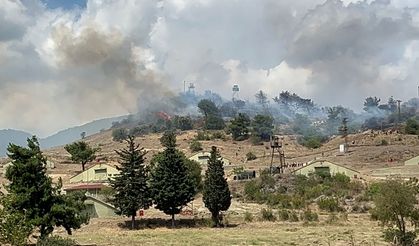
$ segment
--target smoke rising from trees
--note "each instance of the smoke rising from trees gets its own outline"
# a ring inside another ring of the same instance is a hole
[[[0,5],[0,96],[3,102],[0,106],[0,128],[21,128],[44,136],[59,129],[102,117],[163,109],[174,112],[183,111],[185,106],[175,98],[183,88],[183,80],[195,82],[197,91],[212,90],[230,99],[232,85],[238,83],[241,87],[240,98],[254,101],[255,92],[263,90],[270,100],[286,89],[322,105],[342,105],[362,112],[363,100],[368,96],[376,96],[385,99],[392,96],[406,100],[416,96],[416,73],[418,62],[419,12],[417,3],[405,1],[349,1],[325,0],[281,1],[267,0],[255,2],[250,0],[238,1],[205,0],[197,1],[146,0],[104,1],[88,0],[86,8],[62,9],[50,9],[39,1],[17,1],[5,0]],[[19,111],[19,118],[11,117]]]

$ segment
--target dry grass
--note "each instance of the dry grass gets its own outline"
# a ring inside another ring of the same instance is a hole
[[[164,227],[153,229],[132,230],[123,229],[117,226],[123,219],[106,220],[104,219],[93,219],[89,225],[74,233],[72,237],[82,244],[111,245],[337,245],[387,245],[380,237],[381,234],[380,229],[375,222],[370,222],[366,215],[350,215],[348,222],[333,225],[329,225],[324,222],[319,222],[312,224],[278,222],[274,223],[270,222],[257,222],[247,223],[241,222],[236,227],[223,228],[219,229],[206,227],[192,228],[184,228],[172,229]]]

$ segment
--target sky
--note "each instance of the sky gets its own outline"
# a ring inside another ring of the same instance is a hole
[[[376,96],[386,100],[391,96],[403,100],[417,96],[419,68],[419,1],[413,0],[340,1],[334,0],[83,0],[1,0],[0,5],[0,128],[21,129],[44,137],[59,130],[101,118],[134,113],[165,102],[165,98],[183,90],[183,81],[195,83],[196,91],[212,90],[227,98],[231,97],[232,84],[240,85],[240,98],[252,101],[257,90],[264,90],[271,99],[285,89],[312,99],[320,105],[342,105],[360,111],[365,97]]]

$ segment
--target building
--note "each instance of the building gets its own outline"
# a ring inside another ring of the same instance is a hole
[[[86,170],[70,178],[70,183],[90,183],[94,182],[99,183],[108,182],[109,178],[111,178],[117,175],[119,175],[120,172],[114,167],[108,164],[104,164],[100,163],[92,166]]]
[[[103,188],[107,188],[108,186],[102,183],[85,183],[83,184],[79,184],[71,186],[65,188],[63,189],[67,192],[65,193],[69,193],[77,191],[84,191],[87,196],[91,196],[97,198],[100,196],[100,192]]]
[[[197,162],[201,164],[202,165],[206,165],[210,157],[210,153],[208,152],[200,152],[190,157],[189,158],[189,159]],[[224,165],[229,165],[232,163],[229,160],[222,157],[219,158],[224,162]]]
[[[312,173],[329,173],[330,175],[334,175],[338,173],[343,174],[351,178],[351,179],[355,179],[360,178],[360,173],[357,171],[341,165],[327,161],[323,160],[316,160],[300,168],[293,171],[294,174],[305,175],[307,176]]]
[[[91,218],[106,218],[119,216],[116,213],[116,209],[113,205],[106,202],[106,196],[100,193],[103,189],[109,187],[103,183],[82,183],[63,188],[67,194],[74,192],[84,192],[86,196],[86,199],[84,203],[86,206],[86,211]]]
[[[419,156],[415,156],[417,157],[414,157],[410,159],[405,161],[404,164],[407,165],[419,165]]]
[[[87,196],[87,199],[85,200],[86,210],[90,217],[91,218],[106,218],[115,217],[120,216],[116,214],[117,209],[112,205],[103,201],[103,200],[91,196]]]

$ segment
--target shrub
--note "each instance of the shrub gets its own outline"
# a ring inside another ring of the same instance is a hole
[[[226,136],[224,132],[222,131],[216,131],[214,132],[213,132],[210,138],[213,139],[217,139],[226,140]]]
[[[113,141],[117,141],[121,142],[127,138],[128,134],[126,129],[122,128],[117,128],[112,131],[112,135]]]
[[[319,220],[318,215],[317,213],[313,212],[310,210],[305,210],[301,215],[301,220],[308,222],[317,221]]]
[[[289,221],[292,222],[298,222],[299,220],[297,212],[293,211],[292,210],[289,214]]]
[[[248,162],[249,161],[257,159],[257,157],[253,152],[249,152],[246,154],[246,158]]]
[[[247,211],[246,211],[244,215],[244,221],[247,222],[251,222],[253,221],[253,217],[252,213],[251,213]]]
[[[284,221],[285,221],[289,220],[290,216],[289,217],[289,212],[286,210],[283,209],[278,211],[279,219],[279,220]]]
[[[52,236],[48,237],[37,242],[39,243],[35,244],[38,246],[74,246],[79,245],[73,240],[68,238],[64,238],[57,236]]]
[[[195,140],[194,140],[190,143],[189,147],[192,152],[197,152],[203,150],[202,145],[199,141]]]
[[[329,215],[326,221],[327,224],[333,224],[337,223],[339,219],[337,215],[335,214],[337,213],[333,213],[329,214]]]
[[[406,134],[410,134],[419,135],[419,123],[413,118],[406,120],[405,132]]]
[[[414,241],[415,241],[416,236],[415,232],[411,231],[409,231],[404,234],[399,230],[397,229],[389,228],[385,230],[384,229],[383,236],[384,240],[388,242],[394,242],[396,237],[397,239],[397,245],[407,246],[414,245],[415,245]]]
[[[321,210],[322,210],[330,212],[336,212],[341,210],[340,206],[339,208],[338,200],[334,198],[324,198],[317,201],[317,204]]]
[[[260,137],[256,135],[252,135],[250,138],[250,141],[252,145],[261,145],[263,144],[262,141],[261,137]]]
[[[262,209],[261,212],[261,219],[264,221],[275,221],[276,219],[276,218],[273,213],[271,209]]]
[[[210,134],[208,132],[204,131],[198,131],[196,137],[195,135],[195,140],[200,141],[207,141],[211,140]]]
[[[245,184],[244,192],[246,200],[247,199],[253,201],[260,201],[262,196],[261,194],[260,187],[257,181],[255,180],[251,180]]]
[[[27,222],[27,218],[21,213],[10,213],[0,208],[0,245],[6,244],[15,245],[25,245],[26,241],[32,230],[32,226]]]
[[[387,146],[388,145],[388,141],[384,139],[382,139],[381,142],[381,144],[379,145],[383,146]]]

